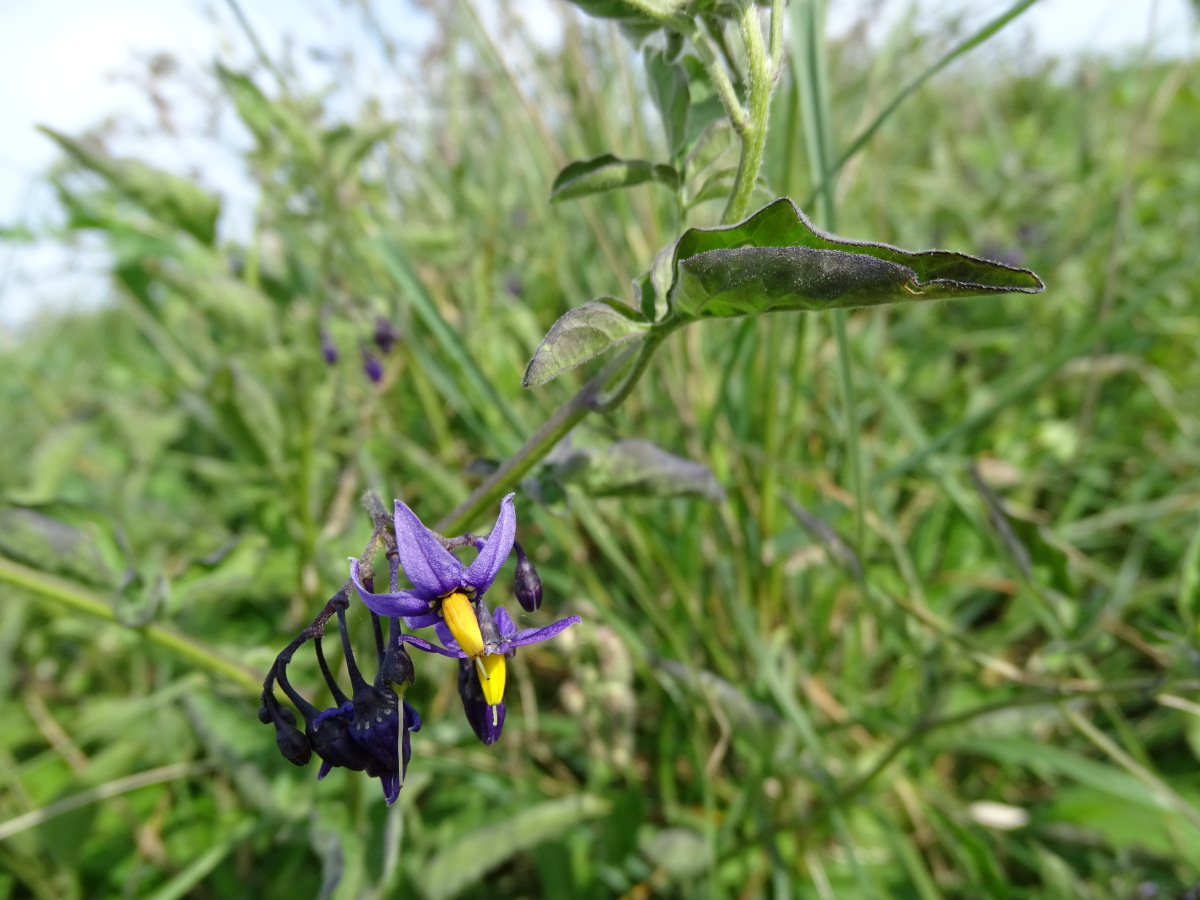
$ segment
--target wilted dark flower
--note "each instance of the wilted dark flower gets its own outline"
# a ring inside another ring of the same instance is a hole
[[[373,683],[367,682],[356,665],[345,620],[346,595],[340,591],[311,625],[280,654],[265,683],[259,719],[275,725],[277,744],[283,756],[295,765],[306,765],[314,752],[322,761],[317,779],[322,779],[335,767],[343,767],[379,778],[388,805],[397,800],[411,754],[410,734],[421,729],[421,717],[402,697],[414,678],[414,667],[402,644],[392,640],[385,651],[381,631],[377,630],[378,669]],[[321,711],[304,698],[290,683],[286,670],[296,649],[310,638],[313,642],[320,667],[337,705]],[[347,670],[352,686],[352,695],[347,697],[333,677],[322,652],[321,637],[326,622],[336,610]],[[278,703],[272,687],[276,681],[304,718],[305,730],[301,732],[291,711]],[[393,633],[398,632],[398,620],[391,621]]]

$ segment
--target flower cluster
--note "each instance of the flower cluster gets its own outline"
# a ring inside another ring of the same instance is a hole
[[[457,686],[468,722],[482,743],[492,744],[500,737],[505,718],[506,661],[519,647],[548,639],[582,620],[574,615],[546,627],[518,630],[505,608],[489,609],[483,598],[515,547],[517,559],[513,593],[527,612],[540,608],[543,586],[531,562],[515,539],[516,522],[512,494],[503,500],[497,521],[486,540],[468,534],[446,539],[428,529],[404,503],[395,501],[394,535],[382,535],[391,563],[391,591],[376,594],[366,560],[350,559],[350,579],[303,632],[279,655],[265,682],[259,719],[275,726],[278,746],[283,756],[296,765],[306,765],[314,752],[322,761],[319,779],[337,765],[379,778],[389,805],[397,798],[410,756],[410,734],[420,729],[421,718],[403,697],[416,675],[407,646],[458,660]],[[300,645],[311,642],[335,705],[321,711],[295,690],[287,676],[287,667]],[[369,683],[357,666],[347,630],[346,613],[353,591],[372,613],[378,670]],[[340,689],[325,659],[321,641],[327,622],[336,615],[352,690],[349,697]],[[281,705],[273,693],[276,683],[305,720],[301,731],[291,710]],[[439,644],[401,631],[400,623],[413,630],[432,626]],[[451,551],[470,545],[478,554],[466,567]],[[412,585],[407,589],[398,588],[400,568]],[[384,638],[381,617],[389,620],[388,638]]]
[[[403,336],[402,332],[388,319],[382,316],[375,316],[372,340],[374,344],[383,355],[389,354],[394,346]],[[371,348],[364,342],[360,341],[359,347],[363,372],[372,383],[378,383],[382,380],[384,373],[383,363]],[[339,349],[327,327],[322,323],[319,332],[319,338],[322,357],[328,365],[335,365],[340,359]]]

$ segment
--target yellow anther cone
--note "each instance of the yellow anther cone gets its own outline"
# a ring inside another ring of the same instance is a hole
[[[504,654],[497,653],[484,656],[477,661],[477,665],[481,667],[479,671],[481,685],[484,697],[489,706],[495,706],[502,702],[506,683],[506,658]]]
[[[484,649],[483,639],[473,606],[465,594],[456,592],[444,598],[441,603],[441,610],[445,623],[461,649],[469,657],[476,657],[483,653]]]

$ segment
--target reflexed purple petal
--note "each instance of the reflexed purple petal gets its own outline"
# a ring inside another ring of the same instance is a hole
[[[427,600],[433,600],[451,592],[462,586],[464,570],[460,561],[455,558],[421,522],[403,502],[396,500],[394,520],[400,565],[418,593],[425,595]]]
[[[322,761],[317,777],[317,781],[324,779],[333,768],[333,764],[327,761]]]
[[[465,654],[460,650],[454,651],[443,648],[412,635],[403,634],[398,636],[398,642],[404,644],[404,643],[411,644],[427,652],[435,653],[441,655],[452,658],[465,658]]]
[[[361,581],[359,560],[350,558],[351,579],[362,602],[375,613],[385,616],[414,616],[428,614],[430,605],[424,597],[415,592],[406,590],[395,593],[385,593],[375,594],[366,590]]]
[[[434,625],[435,632],[439,640],[446,648],[456,652],[460,652],[461,648],[457,641],[453,636],[449,628],[440,618]]]
[[[498,607],[493,614],[493,618],[497,626],[502,637],[507,641],[511,640],[517,633],[517,629],[515,624],[508,613],[503,607]]]
[[[404,622],[407,627],[411,629],[426,628],[442,621],[442,617],[436,613],[430,613],[425,615],[405,617]]]
[[[482,594],[489,588],[510,554],[515,537],[516,522],[512,493],[503,499],[497,521],[483,548],[467,570],[464,579],[465,584]]]
[[[578,616],[572,616],[545,627],[536,629],[527,629],[519,632],[506,644],[513,647],[526,645],[543,641],[553,637],[572,625],[581,623],[582,619]]]

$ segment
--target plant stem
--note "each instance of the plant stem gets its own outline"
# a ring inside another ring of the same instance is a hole
[[[638,348],[630,347],[612,360],[571,398],[556,410],[544,424],[510,457],[502,464],[457,507],[437,523],[435,530],[443,534],[452,534],[465,531],[481,512],[493,506],[505,492],[551,451],[588,413],[594,410],[605,386],[621,369]],[[628,394],[644,370],[646,359],[642,357],[618,392],[618,401]]]
[[[85,589],[7,559],[0,557],[0,581],[28,591],[73,610],[116,624],[121,624],[113,607]],[[261,678],[259,674],[223,656],[216,651],[168,627],[159,625],[143,625],[134,629],[150,642],[211,673],[224,677],[255,694],[261,692]]]
[[[723,224],[731,224],[744,218],[748,211],[763,159],[769,118],[770,102],[774,84],[771,61],[768,59],[761,32],[757,9],[751,2],[742,6],[739,21],[740,30],[748,61],[749,93],[749,118],[744,127],[739,129],[742,145],[733,193],[728,202],[723,217]]]
[[[670,16],[662,21],[692,41],[743,144],[733,193],[725,210],[724,223],[736,222],[746,215],[763,160],[774,76],[782,54],[782,0],[773,0],[771,30],[773,59],[767,56],[756,6],[745,2],[738,20],[749,63],[749,114],[741,105],[711,38],[694,19]],[[618,388],[610,395],[603,395],[604,388],[628,361],[633,348],[615,358],[574,396],[564,404],[508,459],[437,525],[436,530],[447,535],[466,529],[482,512],[493,505],[591,411],[609,411],[623,402],[641,377],[653,353],[673,328],[659,328],[650,333],[638,348],[638,357]]]
[[[746,110],[742,106],[712,38],[694,21],[688,20],[674,25],[680,32],[691,41],[706,71],[712,80],[718,96],[734,129],[739,135],[750,125]]]

